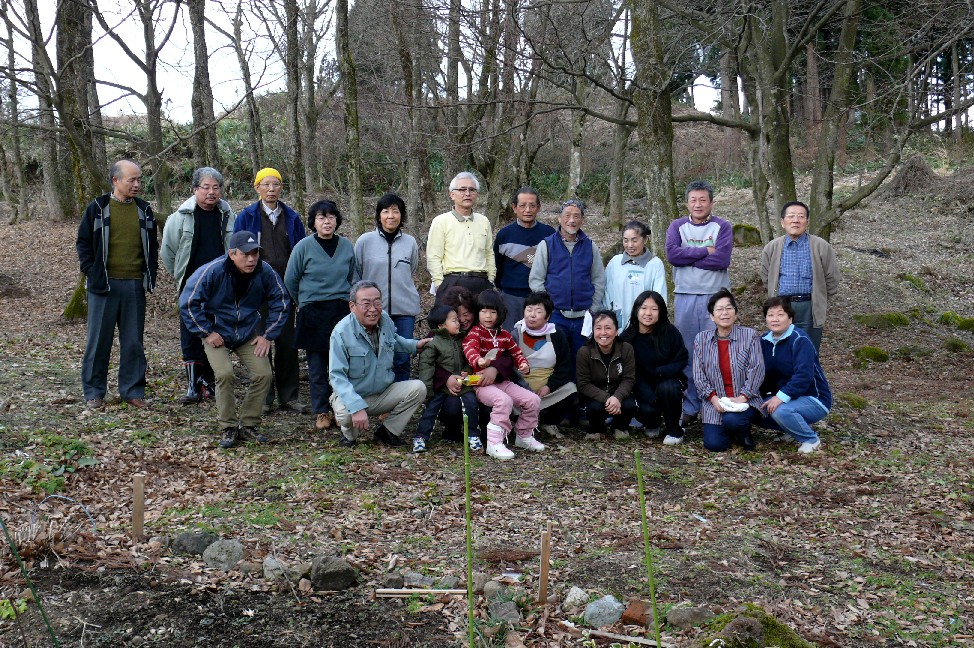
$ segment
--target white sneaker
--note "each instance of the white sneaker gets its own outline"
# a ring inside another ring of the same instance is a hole
[[[628,431],[624,430],[614,430],[614,438],[617,440],[626,440],[630,438]]]
[[[498,460],[503,461],[509,460],[515,456],[513,452],[508,449],[503,443],[494,444],[488,443],[487,446],[486,454]]]
[[[660,426],[655,428],[645,428],[644,433],[647,438],[653,439],[658,438],[661,432]]]
[[[545,450],[545,445],[535,439],[533,435],[526,437],[517,437],[515,441],[515,447],[537,452],[541,452]]]
[[[820,449],[821,445],[821,442],[818,438],[814,443],[806,442],[801,443],[798,449],[798,453],[807,454],[812,453]]]
[[[663,444],[671,446],[680,445],[683,443],[683,437],[677,437],[668,435],[663,439]]]
[[[557,425],[550,424],[540,426],[540,430],[555,439],[561,439],[565,437],[560,431]]]

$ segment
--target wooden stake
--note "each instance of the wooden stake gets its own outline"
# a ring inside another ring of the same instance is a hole
[[[415,595],[430,595],[434,596],[445,595],[466,595],[468,590],[454,589],[440,589],[418,588],[382,588],[374,590],[376,598],[400,598],[409,597]]]
[[[540,570],[538,604],[544,605],[547,601],[548,591],[548,583],[551,541],[551,534],[552,524],[550,520],[547,523],[546,530],[542,533],[541,540],[541,566]]]
[[[133,477],[133,506],[132,529],[132,539],[137,540],[143,536],[144,528],[144,487],[145,475],[136,473]]]

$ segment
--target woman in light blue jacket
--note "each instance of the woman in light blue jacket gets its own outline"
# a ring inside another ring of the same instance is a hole
[[[383,298],[383,311],[390,315],[400,336],[413,340],[416,317],[420,312],[420,298],[413,279],[413,274],[419,266],[419,249],[415,238],[401,231],[406,223],[406,207],[404,201],[396,194],[389,193],[382,196],[376,204],[375,215],[376,229],[359,237],[354,247],[355,265],[355,281],[366,280],[375,282],[379,288]],[[393,368],[396,382],[408,380],[410,376],[410,356],[406,353],[395,353]]]
[[[667,289],[665,269],[662,261],[647,248],[650,231],[649,227],[640,221],[632,220],[627,223],[623,231],[623,244],[624,252],[612,258],[606,266],[606,284],[603,302],[605,308],[614,312],[619,322],[620,331],[628,327],[631,310],[637,296],[648,290],[655,291],[667,301]]]

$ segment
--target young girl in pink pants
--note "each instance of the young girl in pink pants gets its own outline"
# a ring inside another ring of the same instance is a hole
[[[515,447],[540,452],[546,447],[533,437],[537,425],[540,408],[540,398],[532,391],[514,383],[515,367],[523,373],[528,373],[530,369],[528,362],[511,335],[499,327],[506,317],[506,308],[500,295],[496,290],[486,290],[477,297],[477,307],[479,324],[472,327],[463,342],[463,351],[471,367],[478,372],[490,365],[497,369],[497,378],[493,384],[474,387],[479,402],[491,408],[490,422],[487,426],[487,455],[499,460],[508,460],[515,454],[504,445],[505,437],[511,428],[510,416],[515,405],[521,410],[517,421]]]

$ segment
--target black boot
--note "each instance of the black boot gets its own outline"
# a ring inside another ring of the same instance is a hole
[[[200,402],[202,397],[198,384],[197,367],[199,363],[193,362],[186,362],[185,367],[188,384],[187,392],[178,401],[184,405],[194,404]]]

